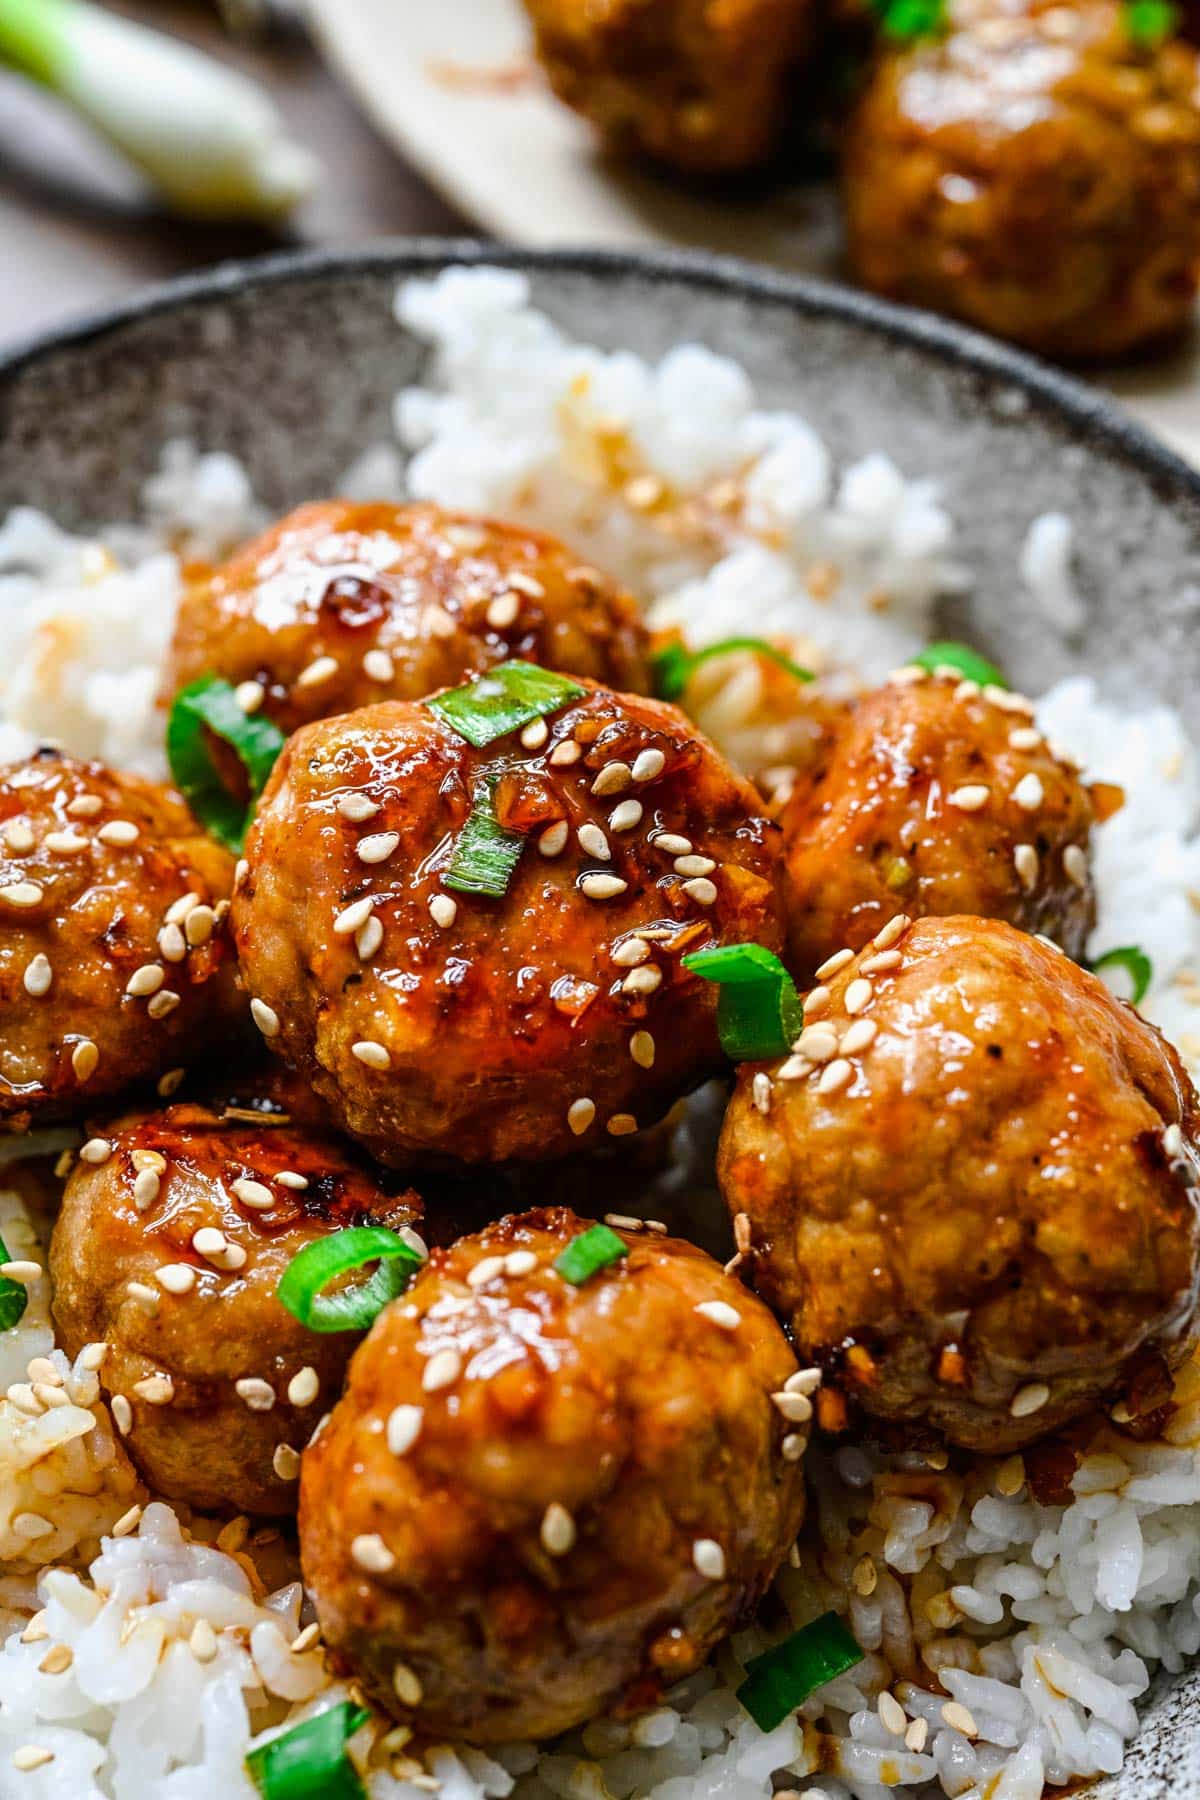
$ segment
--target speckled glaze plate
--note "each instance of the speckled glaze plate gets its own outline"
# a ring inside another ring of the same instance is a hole
[[[835,278],[843,273],[838,203],[830,182],[747,187],[724,195],[707,184],[688,185],[601,153],[589,126],[554,98],[536,70],[523,0],[307,0],[308,11],[328,56],[379,130],[479,227],[501,241],[537,247],[582,243],[632,249],[691,247],[748,258],[784,270]],[[1167,357],[1095,372],[1096,383],[1121,396],[1138,418],[1190,460],[1200,466],[1200,322],[1190,340]]]
[[[407,244],[345,256],[301,255],[230,267],[156,291],[0,360],[0,514],[17,502],[36,504],[75,528],[131,515],[165,438],[182,434],[245,459],[261,498],[277,510],[325,493],[364,445],[388,437],[393,392],[419,376],[426,351],[397,328],[390,307],[396,279],[468,261],[498,262],[528,270],[537,302],[574,335],[653,356],[688,338],[738,357],[771,404],[802,410],[843,460],[883,446],[909,474],[938,477],[959,529],[958,549],[975,582],[943,615],[947,633],[977,641],[1034,692],[1073,669],[1090,671],[1113,698],[1169,700],[1189,719],[1200,680],[1200,477],[1095,392],[973,333],[832,286],[710,258],[594,252],[510,252],[441,243]],[[1200,1800],[1200,1668],[1162,1684],[1120,1776],[1101,1785],[1105,1800]],[[1077,583],[1088,604],[1088,633],[1071,647],[1050,631],[1015,580],[1016,550],[1035,511],[1063,509],[1078,523]]]

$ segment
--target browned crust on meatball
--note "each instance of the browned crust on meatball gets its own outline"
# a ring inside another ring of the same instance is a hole
[[[523,748],[515,735],[476,751],[426,707],[393,703],[308,728],[288,742],[259,805],[234,905],[242,971],[273,1044],[318,1089],[345,1126],[385,1162],[548,1160],[655,1122],[681,1093],[724,1065],[716,1028],[716,990],[682,967],[682,954],[712,943],[752,940],[779,947],[776,827],[757,814],[758,798],[675,707],[589,686],[583,696],[554,715],[539,749]],[[527,842],[502,901],[453,892],[443,879],[483,774],[497,772],[496,815]],[[372,898],[372,939],[333,926],[345,908]],[[339,808],[348,801],[375,807],[367,819],[347,819]],[[620,807],[636,808],[636,822],[624,826]],[[684,860],[668,834],[687,838]]]
[[[817,1360],[867,1414],[937,1431],[968,1448],[1008,1451],[1100,1404],[1123,1400],[1136,1411],[1156,1385],[1147,1372],[1178,1367],[1197,1341],[1200,1262],[1198,1099],[1178,1056],[1157,1031],[1054,947],[997,922],[958,918],[917,921],[882,952],[869,950],[828,979],[828,998],[811,1004],[799,1054],[781,1064],[742,1070],[723,1130],[717,1171],[729,1207],[747,1218],[756,1287],[791,1326],[800,1358]]]
[[[1054,0],[954,0],[948,35],[882,55],[848,126],[843,157],[850,256],[857,278],[880,292],[950,313],[1051,356],[1085,361],[1123,354],[1179,332],[1190,316],[1200,265],[1200,116],[1197,57],[1179,38],[1149,48],[1132,43],[1115,0],[1063,7]]]
[[[968,914],[1004,919],[1022,929],[1050,936],[1077,959],[1083,956],[1096,912],[1088,851],[1095,807],[1076,766],[1050,747],[1032,722],[1032,707],[1019,696],[951,676],[888,684],[863,698],[829,740],[826,754],[801,771],[782,817],[789,961],[800,979],[809,980],[824,960],[845,945],[860,950],[900,908],[911,916]]]
[[[547,533],[423,504],[396,505],[324,500],[289,514],[215,570],[195,572],[181,603],[165,686],[166,698],[205,673],[262,686],[261,708],[287,733],[311,721],[390,699],[416,699],[512,657],[601,680],[628,691],[648,692],[647,636],[633,598]]]
[[[397,1228],[421,1217],[415,1194],[387,1195],[352,1148],[329,1136],[285,1125],[236,1124],[193,1104],[179,1104],[156,1113],[130,1115],[103,1129],[70,1174],[51,1246],[54,1312],[61,1344],[73,1358],[87,1342],[108,1344],[100,1376],[107,1394],[123,1398],[113,1409],[127,1449],[154,1491],[204,1510],[285,1515],[296,1510],[298,1455],[319,1419],[340,1393],[347,1363],[361,1333],[316,1334],[300,1324],[275,1297],[278,1282],[298,1250],[336,1230],[368,1222]],[[240,1197],[233,1184],[247,1179],[266,1187],[271,1204],[265,1209]],[[207,1250],[199,1231],[220,1232],[228,1249]],[[305,1178],[303,1190],[279,1181],[280,1172]],[[290,1383],[304,1371],[301,1388],[289,1397]]]
[[[190,1061],[220,1033],[237,1034],[245,1019],[225,917],[233,877],[233,858],[203,833],[177,792],[148,781],[47,751],[0,771],[0,1130],[23,1131],[36,1122],[79,1116],[97,1102]],[[163,937],[171,909],[191,894],[196,903],[190,931],[184,919]]]
[[[301,1556],[327,1644],[382,1705],[426,1730],[486,1743],[552,1735],[605,1709],[642,1710],[691,1670],[761,1597],[802,1521],[802,1441],[770,1400],[796,1370],[788,1345],[767,1310],[699,1250],[676,1239],[621,1231],[629,1255],[575,1288],[553,1270],[553,1260],[588,1223],[559,1209],[510,1218],[432,1257],[407,1294],[381,1315],[352,1365],[347,1394],[303,1460]],[[388,1423],[400,1406],[420,1408],[415,1441],[398,1453],[388,1447]],[[721,1547],[724,1576],[701,1573],[695,1545],[708,1540]],[[737,1315],[732,1330],[696,1309],[713,1302]]]

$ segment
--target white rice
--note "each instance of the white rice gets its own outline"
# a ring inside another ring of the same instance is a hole
[[[1154,1670],[1177,1670],[1200,1649],[1200,1371],[1183,1371],[1166,1439],[1141,1446],[1106,1431],[1076,1472],[1070,1506],[1038,1504],[1013,1465],[979,1459],[965,1476],[853,1446],[809,1455],[813,1518],[763,1617],[653,1713],[629,1725],[598,1720],[563,1743],[482,1753],[445,1747],[365,1772],[372,1800],[421,1800],[431,1774],[450,1800],[758,1800],[797,1787],[816,1800],[881,1800],[890,1786],[942,1792],[952,1800],[1037,1800],[1043,1785],[1118,1770]],[[461,270],[401,290],[397,315],[434,347],[430,387],[397,398],[397,444],[373,446],[345,476],[344,491],[359,497],[398,498],[405,449],[408,493],[554,530],[642,596],[655,626],[678,626],[694,646],[752,631],[849,684],[878,678],[929,640],[936,599],[968,578],[954,558],[954,525],[935,484],[896,468],[884,450],[841,470],[803,418],[761,409],[743,371],[698,345],[680,347],[656,365],[571,342],[531,306],[523,276]],[[345,1697],[311,1648],[289,1649],[310,1610],[276,1535],[187,1518],[145,1494],[122,1449],[93,1370],[54,1351],[45,1280],[20,1325],[0,1342],[0,1680],[1,1800],[253,1800],[244,1755],[265,1734]],[[40,737],[151,775],[163,774],[158,687],[187,557],[217,557],[264,522],[242,470],[230,458],[169,444],[140,517],[81,542],[27,509],[0,524],[0,758],[22,754]],[[1121,714],[1078,677],[1040,699],[1039,721],[1098,778],[1122,784],[1127,804],[1096,836],[1099,919],[1092,952],[1137,942],[1152,956],[1156,978],[1144,1008],[1200,1067],[1200,765],[1179,717],[1163,707]],[[779,1632],[833,1606],[844,1613],[868,1657],[769,1735],[758,1730],[733,1696],[745,1661]],[[699,690],[704,725],[750,770],[786,761],[793,727],[751,658],[712,669]],[[1015,571],[1065,636],[1084,622],[1071,571],[1072,521],[1033,516]],[[680,1126],[672,1187],[711,1183],[712,1122],[696,1107]],[[12,1254],[44,1261],[35,1225],[16,1192],[2,1192],[0,1231]],[[888,1729],[877,1704],[885,1688],[928,1736],[914,1749]],[[33,1377],[62,1396],[51,1405],[29,1397]],[[368,1727],[352,1746],[361,1767],[372,1743]]]

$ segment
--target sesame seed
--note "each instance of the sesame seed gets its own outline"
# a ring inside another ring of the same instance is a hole
[[[800,1424],[809,1422],[813,1415],[813,1407],[809,1398],[802,1393],[791,1391],[785,1388],[770,1395],[772,1402],[783,1418],[790,1423]]]
[[[269,1039],[276,1036],[280,1029],[280,1021],[276,1012],[266,1002],[253,997],[250,1001],[250,1009],[253,1020],[261,1035]]]
[[[259,710],[265,697],[265,691],[261,683],[255,680],[244,680],[235,687],[235,698],[240,709],[247,715],[253,714]]]
[[[1178,1158],[1184,1154],[1184,1141],[1181,1125],[1177,1122],[1172,1122],[1164,1130],[1162,1134],[1162,1144],[1164,1152],[1168,1158]]]
[[[806,1026],[792,1048],[815,1064],[828,1062],[837,1054],[838,1038],[835,1028],[829,1023],[819,1023],[812,1026]]]
[[[980,783],[962,785],[947,795],[947,804],[967,812],[975,812],[981,810],[987,803],[990,797],[990,790],[987,785]]]
[[[422,1684],[414,1671],[405,1664],[399,1662],[393,1667],[392,1678],[393,1687],[399,1701],[407,1707],[416,1707],[420,1705],[424,1695]]]
[[[304,1627],[291,1642],[289,1646],[290,1653],[294,1655],[303,1654],[314,1647],[320,1636],[320,1625],[314,1620]]]
[[[803,1079],[811,1074],[815,1065],[805,1057],[798,1055],[792,1055],[781,1064],[776,1072],[779,1079],[785,1081],[791,1081]]]
[[[1064,871],[1070,881],[1078,888],[1085,888],[1088,880],[1088,861],[1086,853],[1083,848],[1075,844],[1069,844],[1064,848],[1062,858]]]
[[[754,1076],[752,1082],[752,1097],[753,1103],[759,1113],[765,1116],[769,1111],[772,1088],[770,1077],[764,1071],[757,1071]]]
[[[174,1397],[174,1385],[170,1376],[164,1373],[155,1373],[133,1384],[133,1392],[148,1404],[157,1406],[170,1404]]]
[[[603,872],[588,872],[581,876],[578,883],[579,889],[587,898],[598,901],[616,897],[627,891],[628,883],[617,876]]]
[[[655,848],[673,856],[685,856],[693,851],[692,841],[685,836],[664,831],[655,833],[650,840]]]
[[[309,1183],[308,1178],[295,1171],[285,1169],[277,1172],[274,1178],[277,1184],[291,1190],[299,1192],[307,1190]]]
[[[538,1266],[537,1256],[530,1250],[520,1250],[509,1254],[505,1260],[506,1273],[510,1276],[519,1278],[534,1272]]]
[[[1013,789],[1012,800],[1025,811],[1035,811],[1042,805],[1044,798],[1044,787],[1040,778],[1032,772],[1024,776]]]
[[[642,938],[635,936],[623,940],[612,949],[612,961],[619,966],[628,968],[637,966],[647,961],[651,953],[649,946]]]
[[[301,671],[294,684],[296,688],[307,688],[322,684],[338,672],[338,663],[332,656],[324,655],[316,658]]]
[[[957,681],[954,691],[954,697],[956,701],[963,702],[977,697],[981,691],[979,683],[968,678]],[[946,674],[953,675],[957,672],[947,667],[939,666],[934,673],[939,675]]]
[[[839,1091],[849,1085],[854,1073],[853,1067],[845,1058],[837,1058],[824,1067],[817,1084],[818,1092],[823,1095],[828,1095]]]
[[[497,630],[503,630],[513,625],[519,616],[520,606],[519,597],[510,593],[499,596],[488,605],[485,616],[488,624]]]
[[[969,1738],[978,1737],[978,1727],[970,1711],[960,1703],[952,1700],[944,1703],[941,1709],[941,1717],[947,1726],[960,1732]]]
[[[171,989],[164,989],[152,997],[148,1002],[147,1011],[149,1017],[156,1021],[166,1017],[178,1007],[181,1002],[181,996]]]
[[[911,920],[907,914],[897,914],[873,938],[872,945],[875,950],[885,950],[894,945],[909,927]]]
[[[196,1271],[188,1264],[175,1263],[161,1266],[155,1273],[155,1278],[164,1290],[174,1295],[181,1295],[191,1290],[196,1280]]]
[[[1018,1454],[1007,1458],[996,1471],[994,1482],[997,1492],[1004,1497],[1012,1497],[1018,1493],[1025,1484],[1025,1465],[1022,1457]]]
[[[606,1128],[608,1134],[616,1137],[634,1134],[637,1130],[636,1118],[629,1113],[615,1113],[608,1121]]]
[[[621,792],[629,786],[633,773],[629,765],[622,761],[614,761],[605,765],[596,776],[591,785],[591,793],[597,797],[603,797]]]
[[[694,1312],[722,1330],[730,1332],[737,1330],[741,1322],[741,1314],[730,1304],[721,1300],[699,1302],[694,1308]]]
[[[89,839],[71,830],[47,832],[43,846],[50,852],[60,854],[69,854],[87,848]]]
[[[406,1404],[394,1407],[388,1417],[386,1427],[386,1440],[389,1451],[397,1457],[407,1454],[417,1442],[423,1426],[424,1414],[422,1407]]]
[[[379,648],[375,648],[366,652],[362,660],[362,669],[367,678],[375,682],[388,683],[394,679],[395,669],[392,657],[385,651]]]
[[[1034,845],[1027,843],[1021,843],[1015,846],[1013,853],[1013,861],[1015,869],[1022,886],[1026,892],[1032,892],[1038,880],[1040,864],[1038,853]]]
[[[140,1504],[134,1504],[114,1524],[111,1529],[111,1534],[115,1537],[122,1537],[130,1535],[136,1528],[141,1518],[143,1509]]]
[[[929,1728],[927,1719],[921,1717],[914,1720],[907,1726],[904,1737],[905,1746],[912,1752],[918,1754],[924,1750],[927,1741]]]
[[[360,1040],[351,1045],[351,1054],[360,1062],[376,1071],[385,1071],[391,1068],[391,1056],[385,1046],[373,1040]]]
[[[462,1374],[462,1359],[460,1353],[451,1346],[435,1352],[429,1359],[423,1372],[422,1386],[425,1392],[433,1393],[456,1383]]]
[[[295,1407],[307,1406],[315,1400],[319,1391],[319,1378],[315,1369],[310,1365],[306,1365],[291,1378],[286,1389],[288,1402]]]
[[[49,991],[53,978],[52,966],[44,953],[38,952],[26,966],[23,975],[23,985],[26,992],[32,997],[42,997]]]
[[[1028,1384],[1017,1391],[1010,1402],[1009,1409],[1010,1416],[1017,1418],[1028,1417],[1040,1410],[1050,1399],[1050,1388],[1044,1383],[1038,1382]]]
[[[799,1393],[809,1396],[821,1386],[822,1372],[817,1366],[798,1370],[785,1381],[783,1390],[789,1393]]]
[[[878,1696],[877,1707],[880,1720],[886,1730],[896,1736],[902,1736],[907,1728],[908,1721],[904,1709],[889,1691],[883,1690]]]
[[[543,747],[549,736],[549,728],[544,718],[536,718],[525,726],[520,733],[520,741],[523,747],[532,750],[537,750]]]
[[[718,1541],[708,1538],[701,1538],[694,1541],[692,1556],[694,1566],[699,1574],[708,1580],[719,1581],[724,1579],[726,1572],[726,1560],[724,1551]]]
[[[351,1544],[351,1556],[355,1563],[368,1573],[381,1574],[390,1572],[395,1566],[395,1558],[378,1533],[356,1535]]]
[[[256,1377],[238,1379],[234,1385],[236,1394],[252,1412],[266,1412],[273,1409],[277,1396],[271,1384],[264,1379]]]
[[[166,1071],[159,1079],[156,1085],[156,1091],[160,1098],[169,1098],[174,1094],[182,1083],[186,1074],[186,1069],[181,1067]]]
[[[35,834],[26,820],[14,819],[7,823],[3,832],[5,842],[8,848],[17,853],[27,852],[33,848],[35,843]]]
[[[86,1141],[80,1148],[79,1155],[81,1160],[90,1164],[99,1165],[107,1161],[111,1155],[113,1146],[109,1140],[101,1137],[93,1137]]]
[[[164,915],[164,920],[167,925],[181,925],[189,913],[196,906],[202,903],[200,895],[189,891],[173,902]]]
[[[903,960],[900,952],[893,950],[886,950],[870,956],[860,964],[861,974],[868,975],[889,972],[900,966]]]
[[[375,904],[375,897],[369,895],[363,897],[344,908],[334,919],[333,928],[335,935],[353,935],[370,915]]]
[[[566,821],[557,821],[546,828],[540,835],[537,841],[538,851],[546,858],[556,857],[562,852],[567,842],[569,831]]]
[[[576,1528],[574,1520],[569,1511],[558,1502],[551,1502],[546,1509],[541,1522],[539,1535],[542,1546],[549,1556],[560,1557],[569,1553],[576,1541]]]
[[[23,1285],[32,1285],[40,1281],[44,1272],[40,1264],[32,1260],[22,1259],[13,1259],[0,1263],[0,1274],[9,1279]]]
[[[196,1253],[207,1259],[224,1253],[227,1247],[228,1241],[224,1232],[217,1227],[206,1226],[196,1229],[191,1240],[192,1246]]]
[[[44,889],[39,884],[28,881],[21,881],[0,887],[0,899],[17,908],[26,909],[39,905],[44,897]]]
[[[52,1522],[37,1512],[19,1512],[13,1516],[11,1523],[14,1531],[23,1538],[30,1541],[51,1534],[54,1529]]]
[[[35,1744],[25,1744],[17,1748],[12,1754],[11,1760],[14,1768],[20,1772],[31,1772],[54,1761],[55,1754],[52,1750]]]
[[[492,1255],[484,1258],[472,1267],[466,1276],[467,1284],[473,1289],[478,1289],[503,1275],[505,1263],[504,1255]]]
[[[448,894],[436,894],[429,900],[429,911],[434,923],[440,928],[447,929],[454,924],[457,914],[457,902]]]
[[[590,1098],[578,1098],[569,1106],[567,1114],[567,1122],[572,1133],[577,1136],[582,1135],[592,1124],[596,1115],[595,1103]]]
[[[125,1396],[119,1394],[113,1396],[110,1402],[110,1409],[118,1430],[123,1435],[127,1435],[132,1426],[132,1411],[129,1401]]]
[[[377,915],[371,915],[355,934],[355,945],[356,953],[360,961],[366,962],[371,960],[381,946],[384,933],[383,923]]]
[[[1018,692],[987,684],[984,688],[984,697],[992,704],[1006,711],[1032,717],[1036,710],[1032,701]]]
[[[235,864],[234,875],[234,887],[240,887],[249,875],[249,863],[245,857],[240,857]]]
[[[362,823],[376,816],[380,809],[378,804],[371,800],[364,794],[353,792],[341,797],[337,804],[338,811],[343,818],[352,823]]]
[[[821,985],[813,988],[804,999],[804,1016],[809,1019],[816,1019],[829,1010],[831,995],[828,987]]]
[[[702,877],[711,873],[717,866],[715,861],[708,857],[692,854],[677,857],[674,864],[675,871],[683,877]]]
[[[662,971],[657,965],[648,964],[634,968],[622,981],[622,991],[634,994],[648,995],[656,991],[661,985],[663,978]]]
[[[298,1478],[301,1467],[301,1458],[299,1453],[294,1447],[282,1442],[275,1448],[272,1459],[272,1466],[275,1474],[281,1481],[292,1482]]]
[[[587,822],[577,830],[577,841],[584,852],[598,860],[605,861],[611,860],[611,849],[604,833],[595,823]]]
[[[73,1665],[74,1653],[70,1646],[63,1644],[56,1644],[49,1649],[38,1665],[39,1672],[51,1676],[64,1673]],[[135,1506],[112,1526],[112,1536],[123,1536],[133,1529],[141,1515],[141,1506]]]
[[[97,795],[84,794],[76,797],[68,803],[65,810],[68,816],[75,817],[93,817],[102,810],[103,800]]]
[[[131,821],[117,819],[109,822],[99,828],[97,835],[99,840],[111,846],[128,847],[137,841],[140,835],[139,827]]]
[[[435,603],[425,608],[424,621],[432,635],[441,639],[452,637],[457,629],[454,618],[441,606]]]
[[[630,1055],[638,1066],[646,1070],[654,1066],[656,1047],[653,1036],[645,1030],[639,1030],[632,1035],[629,1044]]]
[[[169,923],[164,925],[157,935],[157,945],[161,955],[168,962],[177,963],[185,960],[187,947],[183,932],[177,923]]]
[[[140,1171],[136,1174],[133,1185],[133,1199],[135,1207],[140,1213],[147,1210],[158,1200],[161,1184],[160,1174],[154,1169],[148,1168]]]
[[[634,781],[640,783],[652,781],[664,771],[666,760],[664,752],[657,748],[648,748],[639,753],[634,762],[631,773]]]
[[[839,1054],[844,1057],[858,1053],[870,1046],[877,1034],[879,1028],[873,1019],[856,1019],[843,1035],[838,1047]]]
[[[616,806],[610,816],[609,823],[612,830],[619,833],[634,829],[641,821],[644,815],[644,808],[638,800],[626,799]]]
[[[874,990],[871,982],[865,978],[859,977],[849,983],[845,991],[843,1004],[848,1015],[854,1016],[864,1011],[874,998]]]
[[[785,1435],[781,1442],[781,1453],[785,1462],[792,1463],[800,1461],[807,1446],[807,1438],[801,1433],[790,1433]]]
[[[687,880],[683,884],[683,891],[699,905],[707,907],[713,904],[717,898],[717,889],[714,883],[706,877]]]
[[[853,960],[854,952],[848,948],[844,948],[830,956],[815,972],[819,980],[824,980],[835,975]]]
[[[356,848],[356,855],[361,862],[372,865],[384,862],[394,853],[400,842],[400,834],[394,830],[369,835],[360,840]]]
[[[1042,741],[1042,734],[1038,729],[1028,726],[1013,728],[1008,737],[1008,743],[1011,748],[1020,751],[1028,751],[1038,748]]]
[[[582,748],[578,742],[573,739],[569,739],[558,744],[550,754],[548,760],[551,765],[557,767],[569,767],[579,760],[582,755]]]
[[[264,1183],[248,1177],[240,1177],[231,1183],[231,1190],[234,1196],[247,1206],[256,1211],[266,1211],[272,1209],[275,1204],[275,1197]]]

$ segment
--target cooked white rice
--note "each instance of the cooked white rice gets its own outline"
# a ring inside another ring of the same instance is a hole
[[[1105,1432],[1074,1475],[1071,1505],[1039,1504],[1017,1459],[975,1461],[958,1474],[918,1455],[886,1458],[853,1446],[809,1456],[813,1516],[758,1625],[738,1636],[660,1709],[630,1725],[601,1720],[550,1748],[434,1749],[417,1761],[366,1727],[352,1745],[373,1800],[419,1800],[435,1783],[446,1800],[758,1800],[795,1787],[820,1800],[881,1800],[891,1786],[941,1791],[952,1800],[1037,1800],[1043,1785],[1118,1770],[1154,1670],[1177,1670],[1200,1649],[1200,1371],[1183,1371],[1166,1439],[1141,1445]],[[954,527],[935,486],[877,454],[841,470],[803,418],[761,409],[743,371],[697,345],[680,347],[656,365],[571,342],[531,306],[523,276],[461,270],[401,289],[397,315],[435,347],[430,387],[398,396],[395,445],[376,445],[346,474],[345,491],[363,497],[422,496],[555,530],[643,596],[654,625],[678,625],[694,645],[753,630],[850,684],[879,677],[928,640],[936,598],[970,578],[954,561]],[[345,1697],[301,1630],[311,1613],[277,1533],[183,1518],[140,1488],[84,1354],[72,1368],[54,1344],[44,1280],[21,1323],[0,1342],[0,1770],[2,1800],[253,1800],[243,1757],[260,1736]],[[164,772],[156,696],[186,557],[216,557],[263,522],[243,471],[228,457],[168,444],[140,517],[81,542],[25,508],[0,525],[0,757],[22,754],[40,737],[151,775]],[[1097,777],[1122,784],[1127,805],[1096,834],[1099,919],[1092,951],[1140,942],[1156,968],[1146,1007],[1200,1069],[1200,766],[1179,717],[1162,707],[1120,714],[1077,677],[1041,698],[1039,721]],[[831,1606],[845,1613],[868,1658],[769,1735],[758,1730],[733,1697],[746,1657]],[[746,768],[785,764],[791,737],[752,658],[710,668],[700,691],[703,722]],[[1059,632],[1079,628],[1069,517],[1033,517],[1015,569]],[[0,1232],[13,1255],[44,1262],[34,1221],[16,1191],[0,1193]],[[696,1107],[678,1132],[678,1153],[711,1180],[711,1125]],[[398,448],[412,453],[405,491]]]

